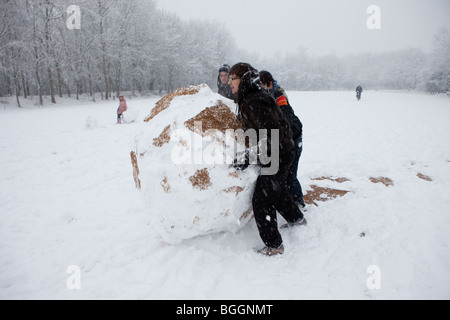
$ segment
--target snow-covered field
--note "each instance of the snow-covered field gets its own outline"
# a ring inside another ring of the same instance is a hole
[[[309,223],[307,227],[282,231],[286,252],[283,256],[268,258],[255,254],[254,249],[263,246],[253,220],[236,234],[223,233],[187,240],[178,245],[168,245],[158,235],[143,200],[134,183],[130,155],[136,137],[146,125],[141,121],[149,112],[158,98],[128,99],[129,108],[140,115],[137,123],[119,126],[115,124],[116,102],[82,103],[66,100],[55,106],[37,107],[25,100],[23,110],[1,98],[0,114],[0,299],[450,299],[450,99],[445,97],[389,92],[363,92],[363,101],[357,102],[353,92],[288,92],[291,102],[304,124],[304,150],[298,175],[306,192],[314,185],[351,191],[346,196],[310,207],[306,216]],[[80,290],[69,290],[66,282],[78,274],[70,266],[79,267]],[[394,185],[387,186],[369,180],[378,177],[390,178]],[[319,177],[346,178],[350,181],[340,183],[330,180],[312,180]]]

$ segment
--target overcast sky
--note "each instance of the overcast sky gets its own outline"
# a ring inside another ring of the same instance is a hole
[[[224,22],[234,37],[239,48],[265,56],[271,56],[275,53],[294,52],[300,47],[306,48],[308,54],[321,55],[333,53],[340,55],[364,52],[376,52],[412,48],[422,48],[427,51],[431,49],[431,38],[442,27],[450,28],[450,0],[221,0],[157,0],[158,7],[174,13],[184,19],[204,19]],[[381,30],[368,30],[367,21],[371,15],[366,12],[370,5],[376,5],[380,8]]]

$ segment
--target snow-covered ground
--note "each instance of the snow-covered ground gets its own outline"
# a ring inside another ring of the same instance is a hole
[[[291,102],[304,124],[304,150],[298,176],[306,192],[314,185],[351,191],[343,197],[310,207],[307,213],[308,226],[282,231],[286,252],[283,256],[268,258],[255,254],[254,249],[263,246],[253,220],[236,234],[223,233],[187,240],[178,245],[166,244],[157,233],[141,196],[134,184],[130,155],[136,137],[146,125],[141,121],[149,112],[158,98],[128,99],[129,108],[140,115],[137,124],[115,125],[116,102],[81,103],[66,99],[56,106],[37,107],[25,100],[21,110],[1,99],[0,118],[0,299],[384,299],[450,299],[450,99],[445,97],[388,92],[363,92],[363,101],[357,102],[352,92],[288,92]],[[80,290],[68,290],[67,281],[79,275]],[[388,186],[369,180],[378,177],[390,178],[394,185]],[[330,180],[312,180],[319,177],[346,178],[351,181],[340,183]],[[421,179],[418,174],[429,177],[432,181]]]

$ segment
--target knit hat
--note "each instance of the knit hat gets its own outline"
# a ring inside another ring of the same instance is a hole
[[[225,64],[219,69],[219,73],[224,72],[229,73],[231,67],[227,64]]]

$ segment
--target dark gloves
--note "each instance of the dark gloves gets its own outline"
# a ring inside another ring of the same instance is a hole
[[[237,154],[235,160],[234,158],[233,166],[236,170],[243,171],[248,168],[249,164],[250,166],[249,156],[249,152],[248,150],[244,150],[246,151],[240,154]]]
[[[239,171],[243,171],[247,169],[249,165],[248,163],[242,164],[233,163],[235,164],[233,165],[235,169]]]

